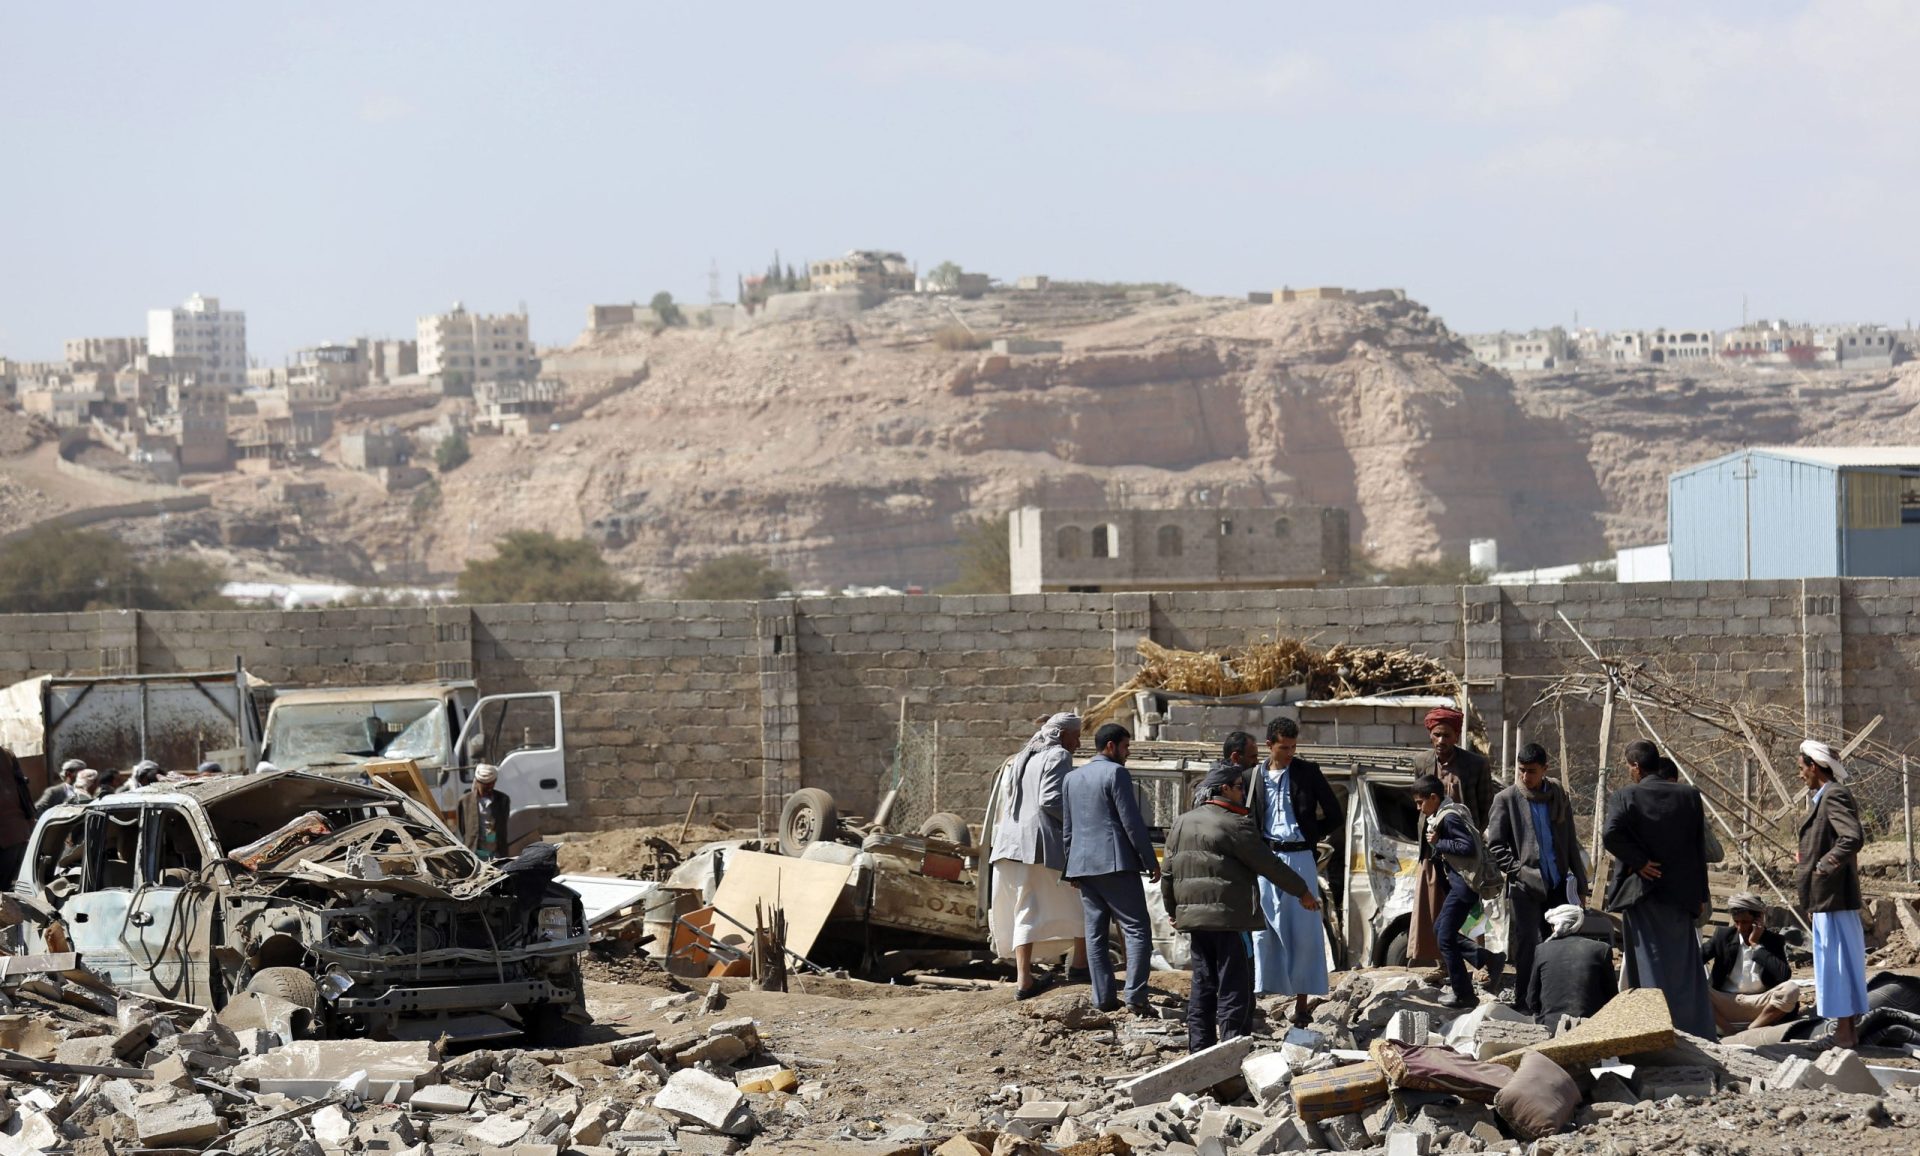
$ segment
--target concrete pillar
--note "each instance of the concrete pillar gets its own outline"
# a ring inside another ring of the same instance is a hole
[[[797,612],[794,600],[770,600],[756,604],[756,633],[760,686],[760,830],[763,835],[777,832],[781,810],[788,796],[801,787],[799,696],[799,671],[797,649]]]
[[[1803,698],[1803,720],[1808,729],[1823,728],[1837,733],[1843,725],[1843,705],[1844,644],[1841,613],[1841,580],[1836,578],[1801,579],[1801,611]]]

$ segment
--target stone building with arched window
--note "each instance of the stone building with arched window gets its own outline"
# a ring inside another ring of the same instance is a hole
[[[1123,510],[1022,507],[1009,515],[1009,543],[1013,593],[1301,587],[1335,584],[1349,577],[1350,563],[1347,511],[1331,507],[1294,506],[1273,508]]]

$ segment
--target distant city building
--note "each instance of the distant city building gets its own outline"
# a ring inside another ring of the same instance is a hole
[[[245,315],[242,311],[220,309],[219,299],[193,294],[181,308],[150,310],[148,321],[147,354],[164,357],[193,356],[199,359],[200,371],[206,383],[237,391],[246,384],[247,361]]]
[[[1345,580],[1350,570],[1348,515],[1344,509],[1315,507],[1142,510],[1062,509],[1023,507],[1010,514],[1008,531],[1013,592],[1246,589],[1317,586]]]
[[[1669,547],[1673,580],[1920,576],[1920,446],[1870,447],[1797,447],[1745,449],[1671,474],[1669,481]]]
[[[417,340],[404,340],[360,338],[357,343],[363,354],[368,384],[384,384],[398,378],[413,376],[419,374],[418,344]]]
[[[1660,364],[1711,360],[1715,354],[1715,335],[1711,329],[1687,330],[1660,329],[1616,331],[1608,336],[1607,360],[1614,363],[1637,363]]]
[[[851,250],[843,258],[812,262],[809,267],[810,287],[816,291],[855,289],[868,293],[883,295],[914,292],[916,285],[915,272],[902,253],[889,251]]]
[[[473,425],[476,431],[524,437],[531,433],[546,431],[564,393],[564,384],[556,380],[514,381],[482,381],[474,385],[475,416]]]
[[[1725,361],[1744,364],[1766,364],[1811,366],[1822,363],[1833,364],[1836,359],[1831,346],[1814,327],[1775,320],[1753,322],[1720,334],[1720,357]]]
[[[1900,346],[1892,332],[1878,326],[1838,329],[1831,337],[1836,359],[1843,368],[1871,369],[1892,367],[1900,356]]]
[[[351,469],[367,471],[407,464],[411,455],[411,441],[407,436],[390,428],[383,427],[342,434],[339,439],[340,464]]]
[[[1477,359],[1495,368],[1510,371],[1546,370],[1563,366],[1569,359],[1569,341],[1564,329],[1556,327],[1544,330],[1538,329],[1519,334],[1504,332],[1465,336],[1464,341]]]
[[[421,317],[418,322],[418,372],[441,380],[455,392],[465,392],[476,380],[523,378],[531,376],[537,365],[529,335],[528,315],[524,313],[485,315],[470,313],[458,302],[449,313]]]
[[[71,368],[78,369],[87,368],[117,371],[148,353],[148,340],[144,337],[68,338],[64,343],[66,364]]]

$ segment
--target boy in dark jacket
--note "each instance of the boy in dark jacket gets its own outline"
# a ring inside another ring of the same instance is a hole
[[[1188,1019],[1190,1051],[1197,1052],[1220,1041],[1250,1034],[1253,1001],[1250,950],[1246,933],[1267,927],[1257,899],[1256,878],[1264,877],[1296,899],[1307,911],[1317,911],[1319,904],[1305,881],[1268,849],[1251,822],[1245,802],[1247,768],[1224,761],[1214,767],[1200,787],[1205,801],[1177,818],[1167,838],[1161,886],[1163,903],[1173,925],[1189,935],[1192,974]]]
[[[1488,989],[1497,992],[1506,957],[1486,950],[1465,939],[1460,932],[1479,897],[1467,873],[1481,857],[1481,846],[1471,823],[1471,814],[1464,805],[1446,799],[1441,781],[1434,775],[1421,775],[1410,788],[1417,808],[1425,820],[1425,836],[1420,849],[1421,858],[1438,864],[1446,894],[1434,920],[1434,935],[1451,990],[1437,1001],[1448,1008],[1469,1008],[1476,1003],[1467,965],[1469,960],[1488,971]]]

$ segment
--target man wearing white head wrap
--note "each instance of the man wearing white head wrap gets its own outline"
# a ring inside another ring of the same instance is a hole
[[[1585,910],[1581,907],[1570,903],[1550,909],[1545,916],[1552,937],[1561,937],[1567,935],[1580,928],[1584,924]]]
[[[1062,830],[1062,786],[1080,742],[1081,720],[1073,711],[1052,714],[1001,771],[998,821],[991,835],[989,921],[992,944],[997,955],[1015,959],[1018,998],[1027,999],[1044,989],[1033,973],[1033,958],[1057,958],[1072,946],[1071,978],[1084,978],[1087,973],[1083,910],[1078,892],[1061,876],[1067,862]]]
[[[1800,748],[1800,776],[1811,794],[1812,807],[1800,830],[1797,878],[1800,902],[1812,916],[1812,940],[1817,1012],[1837,1021],[1833,1038],[1836,1045],[1847,1049],[1857,1045],[1857,1017],[1868,1011],[1864,936],[1860,913],[1862,902],[1856,854],[1864,843],[1864,832],[1853,795],[1843,784],[1847,770],[1828,745],[1808,739]]]
[[[1552,1016],[1590,1017],[1618,992],[1610,944],[1576,934],[1585,922],[1587,911],[1581,906],[1566,904],[1551,908],[1544,916],[1552,934],[1536,947],[1530,973],[1517,978],[1527,1007],[1544,1023]]]
[[[1774,1024],[1798,1014],[1802,992],[1793,980],[1783,935],[1766,927],[1766,903],[1760,895],[1742,892],[1726,901],[1732,923],[1713,934],[1705,950],[1711,999],[1717,1026],[1723,1036]]]
[[[482,763],[473,770],[473,788],[459,799],[456,810],[456,830],[466,844],[484,862],[507,857],[510,848],[509,823],[511,808],[509,796],[496,788],[498,773],[494,766]]]

